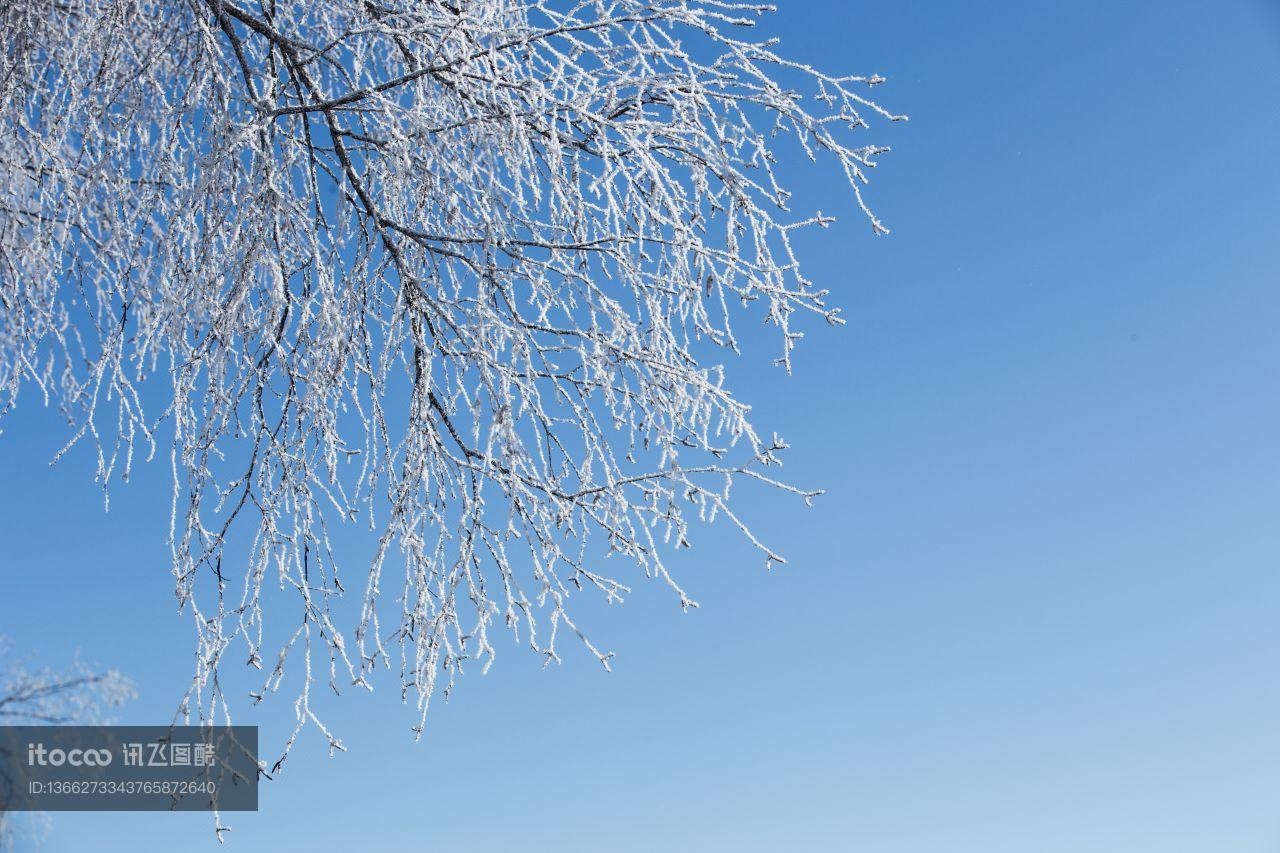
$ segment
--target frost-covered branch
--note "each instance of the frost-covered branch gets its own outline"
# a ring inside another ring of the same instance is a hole
[[[100,670],[76,658],[66,669],[56,670],[47,666],[33,667],[11,656],[11,643],[0,636],[0,725],[90,725],[107,723],[109,713],[137,696],[132,682],[116,670]],[[1,805],[12,795],[11,780],[0,776],[0,852],[14,849],[18,839],[8,823],[9,813]]]
[[[50,725],[93,724],[103,721],[107,713],[135,697],[136,693],[130,680],[115,670],[100,670],[77,660],[64,670],[55,670],[46,666],[34,668],[10,658],[6,660],[9,644],[0,637],[0,725]]]
[[[781,561],[730,509],[731,486],[744,478],[812,497],[772,476],[783,442],[756,431],[717,359],[739,348],[729,315],[751,305],[779,331],[779,363],[789,369],[801,314],[838,324],[838,311],[801,272],[792,243],[795,230],[832,221],[821,213],[793,214],[776,163],[792,153],[825,163],[844,177],[875,231],[882,231],[861,193],[881,147],[861,140],[871,119],[898,119],[868,98],[879,76],[827,76],[745,35],[767,6],[711,0],[331,0],[14,0],[1,13],[6,48],[0,74],[0,407],[15,406],[20,390],[63,408],[77,442],[94,448],[99,483],[128,478],[136,457],[167,453],[174,478],[170,541],[178,601],[193,615],[200,645],[187,713],[229,715],[219,673],[244,661],[267,672],[256,700],[280,688],[289,656],[301,647],[305,677],[295,697],[299,728],[319,721],[311,699],[315,674],[337,691],[392,666],[423,717],[440,679],[445,693],[465,661],[493,661],[492,629],[500,625],[552,661],[566,629],[607,665],[570,616],[569,595],[590,588],[612,603],[629,590],[601,565],[614,556],[671,585],[684,607],[694,603],[663,565],[665,549],[687,545],[691,521],[728,517],[770,561]],[[349,595],[359,600],[346,623],[341,606],[351,568],[336,558],[335,529],[352,524],[371,530],[377,545]]]

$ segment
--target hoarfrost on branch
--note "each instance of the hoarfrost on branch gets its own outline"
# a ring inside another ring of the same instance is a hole
[[[178,601],[194,618],[199,652],[184,715],[231,718],[219,673],[246,662],[266,672],[257,700],[281,687],[287,657],[304,657],[296,700],[298,731],[313,722],[340,748],[313,711],[313,685],[370,687],[374,669],[396,668],[422,719],[438,686],[447,691],[465,661],[492,662],[494,627],[503,627],[552,661],[569,631],[607,666],[610,659],[580,632],[568,608],[570,593],[589,589],[614,602],[629,590],[600,564],[610,555],[670,584],[684,607],[694,604],[663,566],[664,549],[686,545],[690,521],[725,516],[772,562],[782,559],[749,531],[728,501],[734,481],[755,480],[811,498],[771,475],[783,442],[755,430],[714,357],[738,349],[729,314],[751,302],[780,333],[780,363],[789,369],[799,313],[840,322],[825,293],[803,277],[791,244],[796,229],[830,222],[824,215],[792,215],[774,163],[790,150],[837,168],[876,231],[884,231],[861,198],[867,171],[883,148],[860,141],[869,119],[898,119],[867,98],[880,77],[827,76],[744,34],[768,6],[708,0],[325,0],[8,0],[0,14],[5,46],[0,85],[0,408],[12,409],[20,391],[59,405],[73,427],[69,443],[92,446],[103,489],[141,458],[167,457],[172,468],[171,549]],[[374,554],[357,572],[338,566],[334,531],[355,523],[373,530]],[[342,596],[357,602],[343,623]]]

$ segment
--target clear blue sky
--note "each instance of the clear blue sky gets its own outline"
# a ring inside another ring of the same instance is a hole
[[[819,172],[796,172],[797,201],[843,215],[840,225],[806,246],[810,274],[831,289],[851,321],[843,330],[812,329],[791,379],[763,367],[774,350],[761,344],[730,373],[759,418],[794,444],[787,467],[792,480],[829,489],[811,511],[771,495],[742,509],[792,561],[772,574],[729,530],[706,531],[674,566],[703,609],[686,616],[661,584],[641,585],[624,609],[588,616],[593,638],[619,655],[610,676],[583,653],[544,673],[533,656],[509,643],[488,676],[468,675],[449,704],[434,707],[424,742],[414,745],[394,687],[338,705],[332,718],[351,751],[330,761],[317,737],[306,739],[280,780],[264,787],[261,813],[230,816],[232,851],[620,851],[825,851],[985,853],[1280,850],[1280,199],[1280,6],[1262,1],[889,3],[784,0],[769,26],[790,54],[829,69],[886,74],[880,98],[913,119],[876,134],[893,145],[869,196],[894,235],[877,239]],[[86,452],[46,467],[63,436],[56,418],[29,397],[0,438],[0,632],[51,664],[82,654],[132,673],[143,692],[121,721],[164,722],[191,670],[189,625],[175,614],[163,535],[168,501],[165,465],[154,465],[102,510]],[[205,815],[57,815],[43,850],[201,851],[215,847]],[[265,717],[265,739],[279,734],[279,717]]]

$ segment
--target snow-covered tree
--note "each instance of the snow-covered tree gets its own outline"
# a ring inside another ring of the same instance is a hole
[[[55,725],[92,724],[102,722],[109,711],[118,707],[136,695],[132,682],[116,670],[95,668],[78,659],[65,669],[57,670],[47,666],[34,667],[13,656],[11,642],[0,637],[0,725]]]
[[[66,669],[54,669],[48,666],[32,666],[13,655],[10,641],[0,636],[0,725],[48,725],[99,724],[106,721],[110,712],[136,696],[132,682],[116,670],[96,668],[77,658]],[[10,849],[15,839],[9,829],[6,811],[0,806],[0,852]],[[11,781],[0,777],[0,804],[14,794],[6,788]]]
[[[246,662],[267,672],[257,699],[276,690],[298,656],[297,725],[314,724],[312,682],[368,688],[377,668],[394,668],[421,715],[467,660],[488,667],[498,626],[554,661],[560,635],[574,633],[607,667],[609,658],[580,633],[569,609],[571,591],[622,599],[628,570],[664,580],[684,607],[694,604],[663,566],[666,549],[687,545],[690,522],[725,517],[772,562],[782,559],[749,531],[728,500],[734,481],[752,480],[811,498],[773,475],[783,442],[757,430],[727,385],[719,354],[738,349],[730,314],[755,311],[778,329],[779,363],[789,369],[802,315],[840,322],[824,291],[803,277],[792,243],[797,229],[830,222],[821,212],[792,213],[776,162],[805,154],[835,170],[876,232],[884,230],[862,199],[867,172],[884,148],[862,139],[870,121],[898,119],[867,97],[879,76],[832,76],[778,54],[774,43],[747,37],[765,5],[698,0],[6,0],[0,15],[0,409],[28,398],[57,403],[71,424],[68,444],[92,447],[102,488],[128,478],[136,458],[168,457],[174,479],[170,538],[177,599],[193,618],[199,649],[186,714],[219,719],[235,707],[218,676]],[[374,553],[354,568],[336,556],[335,529],[354,524],[373,531]],[[605,572],[606,555],[634,568]]]

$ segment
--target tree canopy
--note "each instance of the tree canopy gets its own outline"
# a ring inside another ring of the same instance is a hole
[[[574,632],[607,667],[609,658],[577,630],[568,602],[581,589],[620,601],[627,578],[600,565],[608,554],[670,584],[684,607],[694,605],[663,565],[694,521],[726,517],[771,561],[781,560],[732,510],[731,485],[746,478],[811,498],[773,475],[782,441],[755,428],[715,356],[738,348],[730,315],[752,303],[778,331],[780,365],[789,369],[799,314],[840,322],[824,291],[804,277],[791,242],[797,229],[829,223],[822,213],[792,213],[776,162],[805,154],[840,174],[875,231],[884,231],[861,197],[868,171],[885,148],[862,140],[870,121],[899,119],[868,98],[879,76],[832,76],[786,58],[746,33],[768,6],[704,0],[9,0],[0,13],[0,391],[6,411],[24,394],[60,405],[72,425],[69,443],[92,446],[101,485],[128,477],[136,458],[168,457],[174,479],[170,538],[177,599],[193,618],[199,645],[186,711],[207,720],[231,712],[218,675],[231,663],[264,669],[260,699],[281,687],[287,657],[303,655],[297,726],[320,723],[310,699],[314,677],[341,691],[390,666],[423,717],[438,685],[446,690],[465,661],[492,662],[495,626],[555,660],[561,635]],[[376,550],[358,570],[339,559],[333,538],[344,524],[374,531]]]

